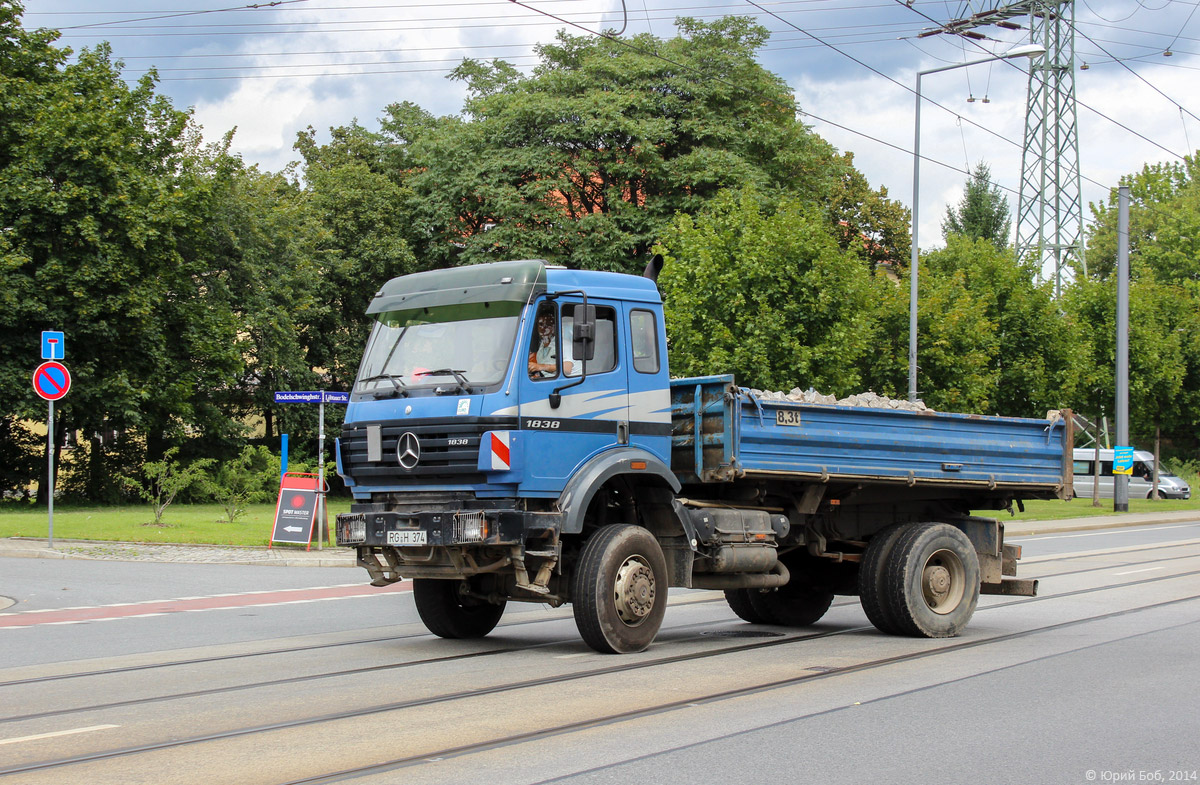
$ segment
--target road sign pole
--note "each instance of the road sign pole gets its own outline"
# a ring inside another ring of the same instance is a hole
[[[1124,447],[1129,446],[1129,365],[1129,215],[1130,189],[1127,185],[1118,188],[1118,266],[1116,328],[1116,364],[1115,375],[1117,444]],[[1129,475],[1114,473],[1114,512],[1129,512]]]
[[[318,549],[322,551],[326,516],[325,503],[324,468],[324,441],[325,437],[324,416],[324,391],[322,391],[319,407],[319,432],[318,436],[319,450],[317,504],[317,520],[316,525]]]
[[[54,403],[52,399],[48,403],[49,408],[48,421],[47,449],[48,455],[48,479],[47,483],[48,491],[48,542],[49,548],[54,549],[53,528],[53,511],[55,486],[54,477]]]

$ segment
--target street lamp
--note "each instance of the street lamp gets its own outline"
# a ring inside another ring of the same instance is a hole
[[[916,83],[912,215],[912,243],[910,265],[910,314],[908,396],[910,401],[917,401],[917,318],[918,272],[919,177],[920,149],[921,79],[925,75],[990,62],[1021,57],[1033,57],[1045,54],[1046,50],[1042,45],[1028,44],[1015,47],[1005,52],[979,59],[930,69],[917,72]]]

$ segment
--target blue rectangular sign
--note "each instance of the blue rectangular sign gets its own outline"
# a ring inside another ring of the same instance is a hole
[[[349,403],[349,393],[343,392],[317,391],[276,391],[273,399],[277,403],[337,403],[342,404]]]
[[[1112,471],[1114,475],[1132,475],[1132,471],[1134,459],[1134,447],[1114,446],[1114,458]]]
[[[65,340],[64,333],[59,331],[43,331],[41,334],[41,357],[45,360],[61,360],[65,359]]]
[[[295,403],[299,402],[318,403],[322,401],[322,393],[319,391],[277,391],[274,395],[274,401],[277,403]]]

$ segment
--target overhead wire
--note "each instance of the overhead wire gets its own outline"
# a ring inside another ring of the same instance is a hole
[[[1143,77],[1085,33],[1079,30],[1077,26],[1072,23],[1072,27],[1076,33],[1082,36],[1089,41],[1126,70],[1165,99],[1177,107],[1182,112],[1186,111],[1191,116],[1195,119],[1200,120],[1194,113],[1184,107],[1177,101],[1169,96],[1156,86]]]
[[[1163,151],[1181,160],[1183,156],[1114,118],[1084,102],[1080,101],[1076,97],[1075,101],[1076,105],[1081,106]],[[900,5],[914,11],[940,27],[942,27],[942,23],[907,4],[902,0],[893,0]],[[984,47],[972,39],[968,39],[974,45],[982,51],[987,52]],[[1061,88],[1054,84],[1053,88],[1061,97],[1063,94]],[[1008,61],[1003,61],[1009,66],[1020,70],[1018,66]]]

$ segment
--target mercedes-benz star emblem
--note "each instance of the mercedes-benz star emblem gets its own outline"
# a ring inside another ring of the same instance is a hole
[[[411,432],[406,432],[400,436],[397,447],[397,453],[398,461],[402,468],[410,471],[416,467],[420,459],[420,443],[418,437]]]

